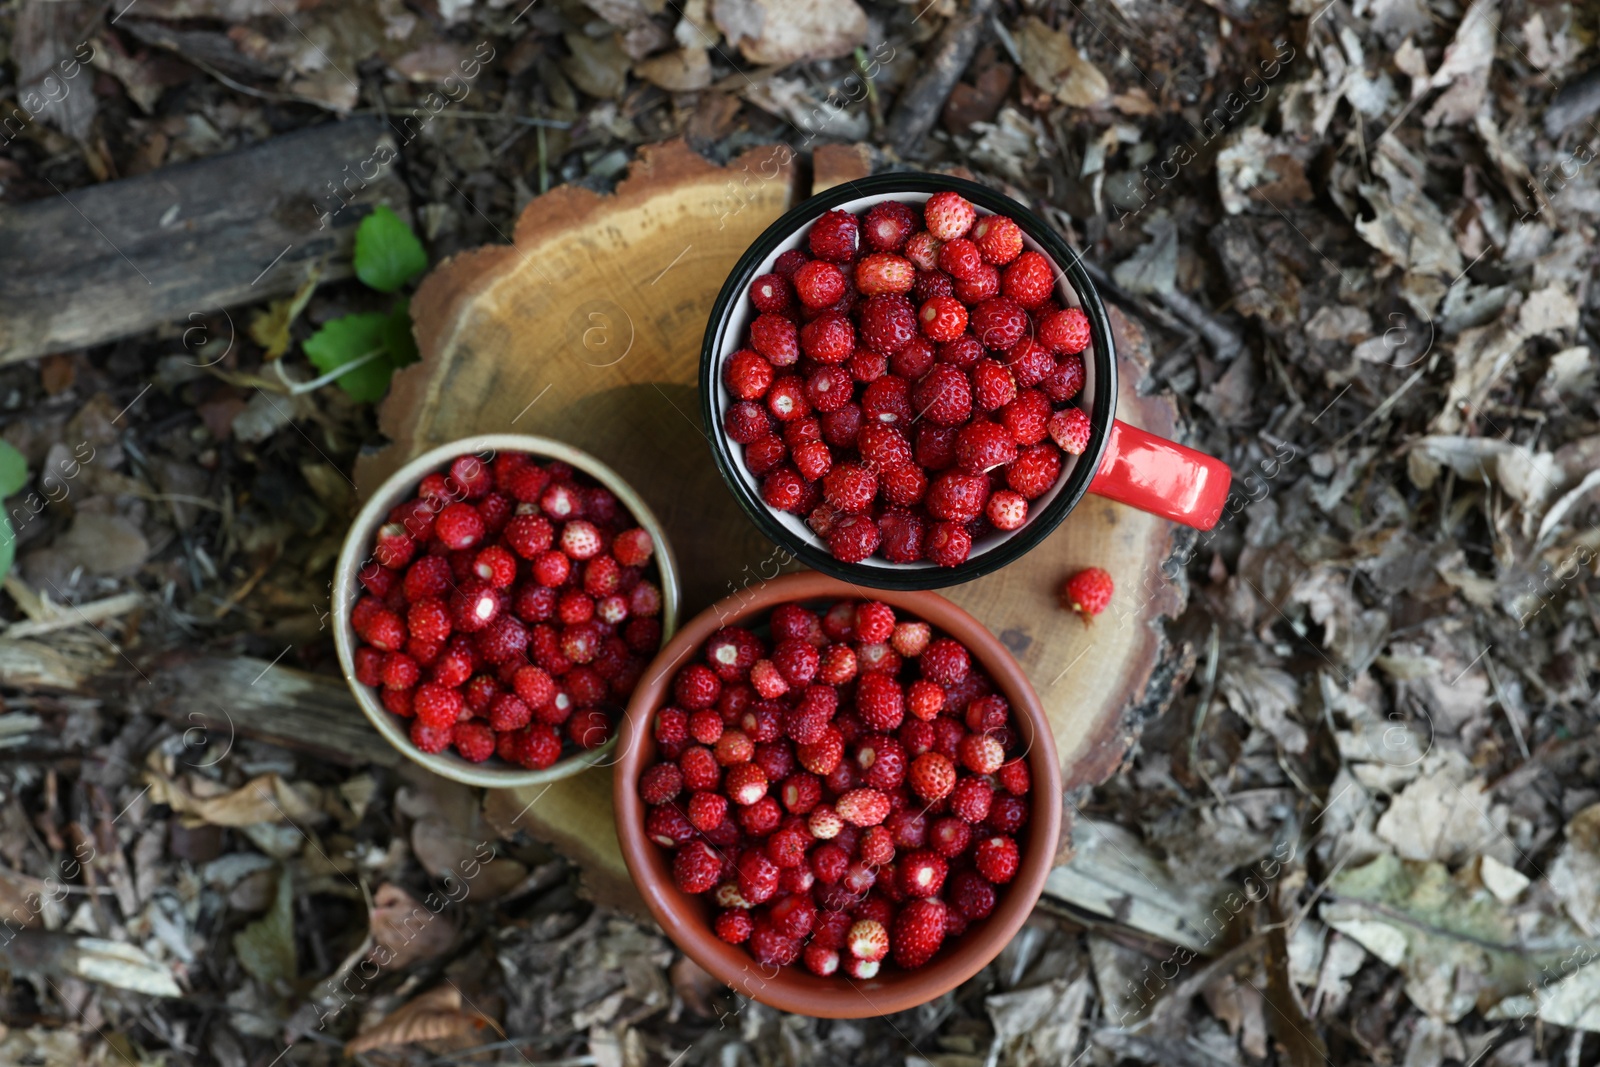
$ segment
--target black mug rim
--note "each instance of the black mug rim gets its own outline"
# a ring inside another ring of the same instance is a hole
[[[725,483],[760,532],[809,567],[839,579],[870,587],[900,590],[943,589],[983,577],[1019,559],[1052,533],[1084,496],[1103,460],[1110,436],[1117,391],[1116,355],[1107,310],[1077,251],[1029,208],[1001,193],[966,179],[922,172],[890,172],[843,183],[805,200],[769,226],[735,264],[713,305],[702,347],[700,374],[701,412],[714,460]],[[725,434],[716,401],[719,354],[734,302],[745,295],[757,269],[779,244],[824,212],[862,196],[886,193],[955,191],[976,205],[1011,218],[1042,248],[1073,289],[1090,324],[1095,387],[1089,443],[1057,496],[1024,526],[992,548],[955,567],[911,567],[884,562],[845,563],[824,549],[795,538],[744,480]]]

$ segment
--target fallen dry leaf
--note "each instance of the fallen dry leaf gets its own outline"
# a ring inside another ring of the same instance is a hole
[[[205,790],[221,788],[207,779],[192,776],[188,785],[168,778],[152,767],[144,777],[150,788],[149,797],[152,803],[164,803],[194,822],[204,822],[219,826],[238,827],[286,821],[298,823],[319,819],[322,813],[315,785],[290,783],[274,772],[258,776],[236,790],[207,794]]]
[[[1022,67],[1026,75],[1040,88],[1051,93],[1061,103],[1076,107],[1090,107],[1101,103],[1109,97],[1109,83],[1103,74],[1079,52],[1067,33],[1053,29],[1034,15],[1024,20],[1015,32]]]
[[[847,55],[866,40],[868,29],[867,15],[854,0],[808,0],[804,4],[786,0],[717,0],[712,11],[716,25],[732,44],[738,47],[744,58],[754,63],[781,66],[796,62]]]
[[[436,1051],[467,1048],[483,1042],[483,1030],[490,1029],[503,1035],[495,1021],[471,1008],[463,1008],[462,996],[452,983],[432,989],[414,998],[347,1043],[344,1054],[351,1056],[374,1049],[426,1042]]]
[[[401,887],[385,882],[374,893],[369,922],[374,945],[373,955],[381,965],[403,968],[418,960],[433,959],[443,955],[454,945],[458,932],[453,920],[441,910],[437,913],[419,902]]]

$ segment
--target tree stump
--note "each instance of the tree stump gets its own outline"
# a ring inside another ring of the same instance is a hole
[[[357,465],[358,484],[368,490],[410,456],[456,438],[487,432],[527,432],[561,439],[592,452],[630,481],[662,519],[682,566],[685,618],[770,571],[775,550],[744,517],[717,475],[700,420],[695,381],[706,317],[727,274],[749,243],[798,200],[791,152],[782,146],[752,150],[723,168],[703,160],[678,141],[644,149],[627,177],[609,197],[566,186],[533,200],[520,216],[511,245],[486,247],[451,258],[426,278],[411,306],[422,360],[398,374],[379,420],[394,444]],[[1046,541],[1021,561],[995,574],[943,592],[987,624],[1022,662],[1050,714],[1069,796],[1106,779],[1122,761],[1134,736],[1134,713],[1169,700],[1173,673],[1161,621],[1182,609],[1185,594],[1161,574],[1173,546],[1173,524],[1090,496]],[[545,786],[489,794],[489,819],[506,832],[519,828],[550,842],[577,862],[589,893],[598,901],[642,912],[618,850],[613,827],[608,766]],[[1177,409],[1166,397],[1139,395],[1150,370],[1150,350],[1141,328],[1112,310],[1122,366],[1118,416],[1160,435],[1177,435]],[[1090,563],[1108,568],[1119,584],[1112,610],[1087,627],[1056,601],[1064,576]]]

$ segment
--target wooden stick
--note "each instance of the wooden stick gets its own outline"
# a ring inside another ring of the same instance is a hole
[[[994,5],[994,0],[970,0],[966,13],[954,17],[941,32],[934,46],[922,61],[923,71],[901,95],[889,124],[888,140],[902,157],[911,156],[931,129],[956,83],[972,58]]]

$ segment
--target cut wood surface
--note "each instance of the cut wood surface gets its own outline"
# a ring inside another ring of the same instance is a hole
[[[358,465],[358,484],[367,492],[405,459],[437,444],[483,432],[528,432],[559,438],[595,453],[634,485],[661,517],[682,565],[686,618],[756,575],[774,551],[742,514],[716,474],[700,422],[695,382],[706,318],[725,276],[746,247],[793,202],[787,149],[756,150],[720,169],[675,142],[647,149],[612,196],[564,187],[530,202],[517,225],[513,245],[486,248],[452,258],[426,278],[412,306],[423,360],[398,374],[379,419],[395,445]],[[944,593],[986,623],[1023,663],[1049,712],[1070,796],[1108,778],[1127,754],[1136,713],[1169,699],[1175,656],[1166,646],[1160,620],[1181,610],[1184,595],[1159,572],[1172,550],[1172,524],[1091,496],[1040,547],[1003,571]],[[590,892],[608,902],[638,909],[613,833],[609,768],[602,767],[551,785],[490,795],[490,821],[554,842],[579,863]],[[1112,311],[1122,365],[1118,416],[1160,435],[1177,435],[1177,413],[1169,398],[1144,395],[1152,355],[1141,328]],[[1056,590],[1069,572],[1092,563],[1109,569],[1119,582],[1118,601],[1090,628],[1057,605]]]
[[[100,343],[168,323],[195,330],[183,342],[198,359],[219,359],[231,338],[227,327],[196,329],[232,307],[290,293],[304,280],[310,263],[325,262],[323,281],[348,275],[355,228],[370,205],[385,201],[403,211],[409,196],[394,167],[395,143],[386,126],[373,117],[328,124],[271,139],[256,146],[139,176],[61,193],[0,210],[0,256],[7,268],[0,276],[0,363]]]

